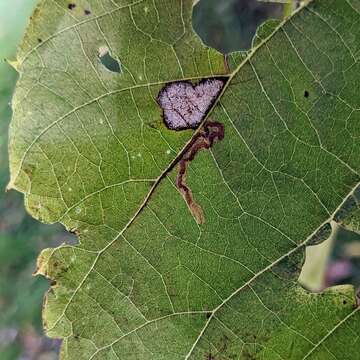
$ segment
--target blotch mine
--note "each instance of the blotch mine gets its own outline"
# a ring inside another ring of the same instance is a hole
[[[164,122],[168,128],[173,130],[194,129],[199,125],[214,102],[220,93],[225,83],[223,79],[217,78],[212,79],[206,79],[195,85],[188,81],[181,81],[168,84],[160,91],[157,100],[163,111]]]

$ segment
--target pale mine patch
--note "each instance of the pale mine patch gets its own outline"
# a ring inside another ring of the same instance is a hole
[[[209,109],[214,102],[224,86],[224,81],[219,79],[207,79],[194,86],[193,84],[187,81],[176,82],[166,85],[160,92],[157,99],[159,104],[163,110],[164,114],[164,121],[169,129],[178,130],[192,128],[196,128],[201,122]]]

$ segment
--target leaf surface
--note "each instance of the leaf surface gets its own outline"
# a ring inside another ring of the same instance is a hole
[[[70,6],[66,1],[45,1],[37,8],[18,54],[18,67],[21,75],[14,100],[14,115],[10,132],[11,178],[9,186],[24,193],[27,210],[40,221],[61,223],[79,235],[80,244],[74,247],[66,245],[44,251],[39,258],[37,271],[55,280],[45,302],[44,323],[48,336],[64,338],[61,359],[213,359],[355,359],[360,349],[359,316],[352,289],[345,287],[329,290],[321,294],[310,294],[297,283],[306,247],[327,238],[331,231],[330,222],[336,220],[359,184],[360,116],[359,73],[360,39],[360,2],[356,0],[315,0],[282,23],[267,25],[260,30],[253,49],[245,59],[235,54],[229,58],[230,73],[221,55],[203,45],[191,28],[192,1],[79,1]],[[195,130],[173,131],[162,122],[162,111],[156,100],[161,89],[170,82],[186,80],[196,85],[200,80],[213,77],[227,79],[226,85],[207,116],[205,126]],[[186,185],[203,216],[199,222],[179,186],[180,164],[186,165]],[[105,47],[119,63],[120,73],[110,72],[99,60],[99,54]],[[210,123],[221,124],[225,132],[210,145],[206,126]],[[195,143],[198,151],[192,156]]]

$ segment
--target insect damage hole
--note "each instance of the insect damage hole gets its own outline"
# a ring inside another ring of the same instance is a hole
[[[199,0],[194,2],[192,21],[193,29],[205,44],[219,51],[224,54],[228,54],[235,51],[245,51],[250,49],[257,29],[260,25],[270,18],[281,19],[284,12],[284,1],[232,0]]]
[[[121,73],[121,67],[119,61],[113,57],[111,55],[108,47],[104,46],[105,47],[100,47],[98,51],[98,57],[102,65],[109,71],[117,73]]]
[[[220,93],[224,86],[226,80],[219,78],[201,80],[197,85],[193,85],[190,81],[179,81],[168,84],[160,91],[157,100],[163,111],[163,119],[166,125],[169,129],[176,130],[192,129],[197,128]]]
[[[180,160],[178,166],[179,171],[176,180],[176,185],[183,197],[191,213],[198,224],[203,224],[205,220],[203,211],[200,205],[195,202],[193,198],[192,191],[186,183],[186,174],[188,165],[195,157],[198,152],[203,149],[210,149],[216,142],[221,141],[224,137],[224,127],[221,123],[213,121],[206,121],[204,125],[194,137],[185,150],[184,154]]]

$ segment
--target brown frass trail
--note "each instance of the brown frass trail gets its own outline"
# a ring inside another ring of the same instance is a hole
[[[192,161],[200,150],[205,149],[210,149],[217,141],[221,141],[224,137],[224,125],[218,122],[208,120],[205,122],[203,126],[194,137],[185,150],[183,157],[180,160],[178,164],[179,171],[176,180],[176,185],[182,195],[188,206],[190,211],[198,224],[203,224],[205,220],[203,211],[200,205],[195,202],[191,190],[186,183],[186,172],[188,163]]]

